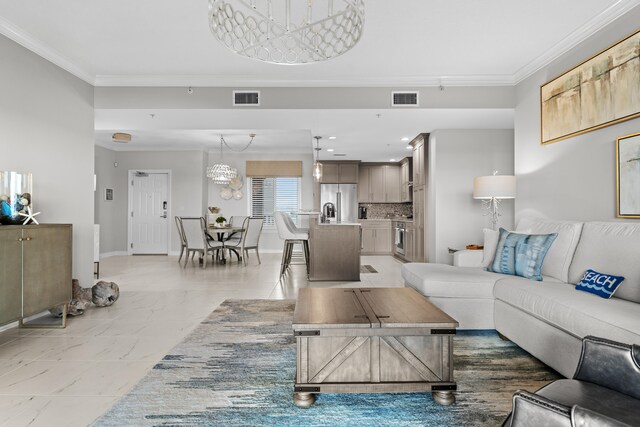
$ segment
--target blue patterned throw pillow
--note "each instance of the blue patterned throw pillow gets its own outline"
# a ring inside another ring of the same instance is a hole
[[[500,227],[500,234],[495,256],[493,261],[486,270],[506,274],[515,275],[538,281],[542,280],[541,270],[544,259],[551,245],[557,237],[557,233],[538,235],[533,235],[514,233]]]
[[[581,280],[576,286],[576,289],[594,294],[606,299],[610,298],[625,278],[623,277],[600,273],[594,270],[588,269]]]

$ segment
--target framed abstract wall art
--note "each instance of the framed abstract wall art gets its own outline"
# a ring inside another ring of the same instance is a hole
[[[541,104],[541,143],[546,144],[587,132],[629,119],[640,116],[640,30],[620,41],[552,80],[540,87]]]
[[[630,135],[619,137],[616,141],[616,185],[617,217],[628,218],[640,218],[640,133],[636,133]]]

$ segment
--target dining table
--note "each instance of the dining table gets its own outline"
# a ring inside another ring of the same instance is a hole
[[[241,233],[245,231],[245,228],[242,226],[236,226],[230,225],[218,226],[212,224],[208,226],[208,233],[207,233],[211,240],[215,240],[223,243],[223,247],[221,259],[221,263],[225,264],[226,262],[225,250],[224,242],[228,240],[234,233]],[[216,239],[210,234],[215,233],[216,235]],[[234,249],[228,248],[232,250],[238,255]]]

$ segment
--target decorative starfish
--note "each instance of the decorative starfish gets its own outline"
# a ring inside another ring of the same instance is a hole
[[[31,221],[38,225],[39,225],[38,221],[34,218],[35,216],[40,214],[40,212],[32,213],[31,207],[27,205],[27,214],[20,212],[18,212],[19,215],[25,217],[25,222],[24,220],[23,225],[26,225]]]

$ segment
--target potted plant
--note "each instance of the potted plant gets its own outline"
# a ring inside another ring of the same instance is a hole
[[[218,216],[216,219],[216,225],[219,227],[225,226],[226,224],[226,218],[223,216]]]

